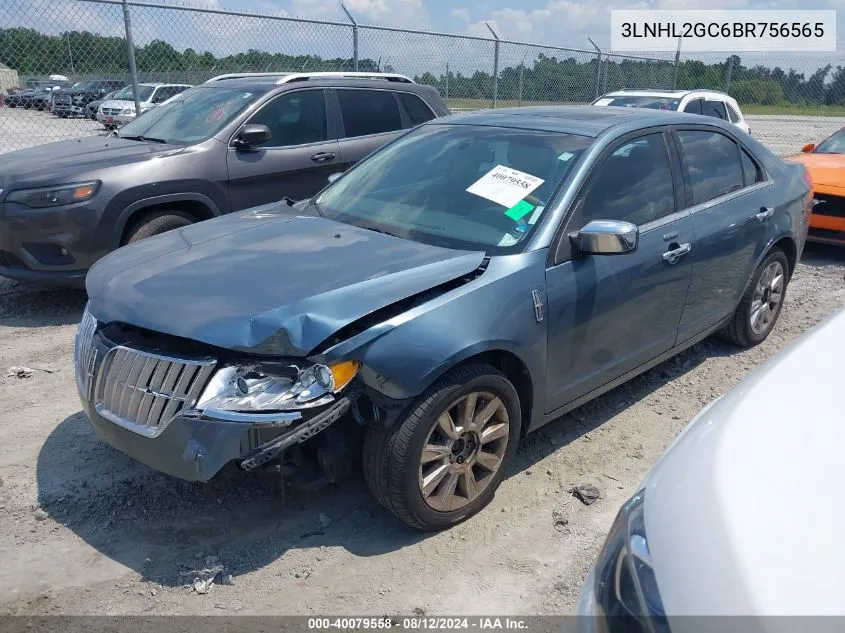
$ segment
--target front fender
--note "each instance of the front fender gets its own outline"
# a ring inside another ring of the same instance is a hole
[[[537,290],[545,304],[545,249],[529,253],[504,257],[493,257],[483,275],[466,284],[439,295],[342,342],[313,357],[317,362],[331,362],[343,359],[360,361],[363,366],[359,377],[366,385],[392,400],[404,400],[418,396],[441,376],[455,366],[482,353],[504,351],[518,358],[529,372],[533,391],[534,417],[544,410],[547,343],[546,321],[537,319],[531,292]]]

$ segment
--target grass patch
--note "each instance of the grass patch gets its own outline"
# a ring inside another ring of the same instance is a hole
[[[845,117],[845,106],[809,105],[772,105],[772,106],[748,104],[739,104],[744,114],[761,115],[791,115],[814,116],[839,117]]]

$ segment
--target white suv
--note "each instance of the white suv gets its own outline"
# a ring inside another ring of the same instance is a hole
[[[97,112],[97,120],[108,128],[113,128],[127,123],[136,118],[135,105],[132,86],[129,85],[118,93],[114,98],[101,104]],[[138,83],[138,93],[141,110],[140,115],[193,86],[184,84]]]
[[[591,104],[595,106],[639,107],[686,112],[723,119],[730,122],[750,134],[750,129],[741,112],[737,101],[729,95],[718,91],[700,90],[621,90],[604,95]]]

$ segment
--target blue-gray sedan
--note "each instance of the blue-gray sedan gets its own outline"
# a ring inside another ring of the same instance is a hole
[[[377,499],[403,521],[423,529],[441,529],[467,518],[488,504],[513,460],[519,438],[716,332],[740,346],[758,345],[769,335],[782,308],[786,289],[804,245],[812,195],[805,167],[785,162],[733,125],[702,116],[624,108],[540,107],[461,114],[422,125],[374,153],[310,200],[259,207],[176,230],[119,249],[94,265],[87,278],[89,300],[76,341],[76,375],[84,409],[102,440],[158,470],[189,480],[207,481],[230,462],[245,470],[272,463],[295,479],[305,463],[312,481],[338,479],[362,453],[365,478]]]

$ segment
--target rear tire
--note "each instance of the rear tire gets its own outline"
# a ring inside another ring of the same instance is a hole
[[[173,230],[187,226],[195,222],[192,217],[173,211],[162,211],[147,216],[134,225],[127,233],[124,240],[124,244],[129,244]]]
[[[363,465],[365,479],[372,493],[385,508],[408,525],[423,530],[441,530],[463,521],[480,511],[491,501],[514,458],[521,430],[521,410],[517,391],[503,374],[489,365],[476,364],[458,368],[436,382],[390,427],[374,426],[368,429],[364,442]],[[449,432],[443,426],[444,418]]]
[[[789,278],[789,265],[785,252],[775,247],[768,254],[757,268],[752,276],[730,323],[720,334],[723,339],[740,347],[749,348],[760,344],[767,338],[773,329],[782,310]]]

